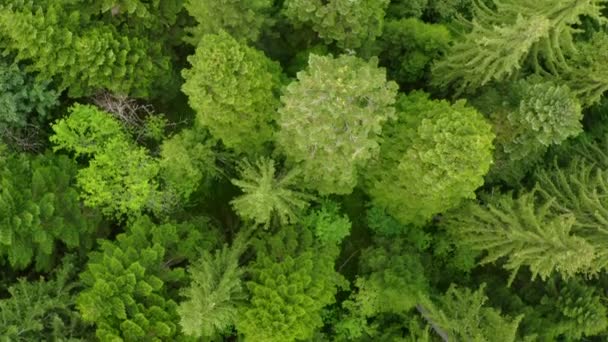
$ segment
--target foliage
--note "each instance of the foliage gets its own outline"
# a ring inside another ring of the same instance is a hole
[[[189,29],[191,37],[186,38],[188,42],[196,46],[201,39],[206,34],[218,34],[222,29],[238,40],[243,40],[256,41],[264,29],[272,24],[272,20],[268,13],[271,9],[273,4],[273,0],[257,0],[244,2],[236,0],[212,0],[208,1],[186,0],[185,6],[189,13],[197,22],[197,26]]]
[[[56,144],[55,149],[65,149],[73,151],[77,156],[83,154],[92,157],[88,166],[78,172],[77,181],[86,204],[92,207],[99,207],[104,214],[120,216],[142,212],[151,202],[156,193],[158,186],[157,176],[160,171],[158,161],[152,158],[144,148],[136,146],[117,120],[93,106],[81,105],[77,104],[71,108],[69,117],[59,121],[52,127],[56,134],[49,139]]]
[[[296,223],[299,215],[307,206],[311,196],[293,189],[297,179],[298,171],[293,170],[286,173],[277,175],[274,160],[266,158],[258,159],[254,164],[246,161],[240,165],[240,179],[232,179],[232,183],[240,188],[244,194],[232,200],[231,204],[241,217],[268,228],[272,222],[278,221],[278,224]]]
[[[17,270],[23,269],[34,263],[37,270],[50,270],[54,265],[54,260],[58,249],[66,248],[74,250],[90,245],[99,223],[99,216],[95,211],[82,206],[77,191],[73,186],[76,173],[76,165],[66,157],[49,154],[30,156],[23,154],[3,154],[0,150],[0,255],[7,258],[11,267]]]
[[[209,139],[207,135],[195,129],[184,129],[170,138],[163,141],[160,150],[159,166],[160,177],[164,183],[165,187],[173,191],[185,202],[189,199],[191,194],[195,192],[200,186],[209,182],[211,178],[215,177],[217,173],[215,165],[215,154],[212,149],[213,145],[213,140]]]
[[[202,336],[212,337],[219,333],[225,332],[227,328],[233,325],[237,316],[237,303],[245,299],[243,286],[241,281],[244,271],[239,265],[239,258],[246,246],[242,234],[233,243],[231,247],[225,246],[220,250],[216,251],[213,255],[205,250],[202,255],[188,270],[191,280],[190,286],[182,290],[182,295],[188,299],[182,302],[177,310],[181,318],[180,324],[185,334],[198,338]]]
[[[419,305],[418,310],[431,327],[434,332],[445,340],[481,341],[518,341],[517,331],[522,315],[514,318],[501,315],[498,310],[484,305],[488,299],[484,293],[485,284],[482,284],[478,290],[474,292],[466,288],[461,288],[451,285],[447,292],[434,302],[428,299],[424,300],[422,305]]]
[[[7,288],[11,298],[0,299],[0,341],[39,341],[48,340],[59,341],[68,340],[72,341],[85,340],[88,336],[86,327],[81,320],[80,316],[75,310],[75,293],[78,285],[72,279],[75,267],[69,263],[74,259],[65,259],[62,267],[57,270],[50,280],[41,279],[34,281],[27,281],[24,277]]]
[[[426,93],[415,92],[399,99],[397,107],[398,120],[384,130],[379,161],[370,166],[368,174],[368,191],[374,204],[385,209],[403,224],[422,225],[437,214],[455,207],[464,199],[475,197],[474,191],[483,184],[483,177],[487,172],[491,163],[492,141],[494,137],[490,127],[476,110],[461,101],[451,104],[446,101],[431,101]]]
[[[339,47],[346,49],[355,49],[360,47],[364,44],[372,41],[381,34],[383,19],[389,0],[363,0],[359,1],[341,0],[284,0],[284,14],[295,24],[306,24],[311,26],[314,31],[318,33],[320,37],[328,41],[335,41]]]
[[[463,24],[470,27],[471,31],[467,33],[449,50],[445,59],[437,63],[433,71],[435,85],[443,88],[455,85],[457,93],[475,90],[491,81],[501,81],[514,74],[527,63],[535,72],[556,74],[569,68],[565,56],[575,54],[573,35],[577,32],[576,25],[580,25],[580,17],[586,15],[601,22],[605,20],[599,15],[604,0],[595,0],[573,4],[567,0],[544,0],[532,2],[523,0],[494,0],[495,10],[480,1],[474,2],[473,21],[463,20]]]
[[[273,236],[266,235],[254,244],[257,254],[256,260],[248,267],[252,279],[246,283],[250,296],[248,303],[240,309],[239,319],[237,321],[237,328],[248,340],[279,341],[287,341],[309,339],[313,336],[314,331],[322,326],[321,310],[334,302],[338,284],[342,283],[341,277],[334,269],[334,263],[337,252],[335,246],[323,247],[314,242],[312,233],[309,229],[286,226]]]
[[[343,55],[338,57],[310,55],[308,69],[298,73],[298,80],[291,83],[286,89],[281,99],[283,105],[279,110],[279,125],[278,142],[291,163],[299,165],[302,169],[303,183],[309,188],[317,190],[321,194],[349,194],[357,183],[358,169],[364,166],[378,151],[377,137],[381,132],[383,123],[393,116],[393,105],[397,86],[392,82],[387,82],[385,72],[377,67],[377,60],[373,59],[368,62],[353,56]]]
[[[193,68],[182,71],[186,81],[181,89],[188,97],[190,105],[197,113],[197,119],[201,126],[208,128],[212,135],[222,141],[226,147],[231,148],[240,153],[255,154],[261,151],[264,144],[273,140],[275,112],[279,104],[277,94],[281,84],[280,67],[262,53],[239,42],[223,31],[217,34],[205,35],[198,44],[194,55],[187,58]]]
[[[512,184],[517,183],[538,162],[550,146],[557,145],[569,138],[577,135],[582,132],[582,111],[579,102],[567,86],[559,86],[552,82],[533,77],[523,80],[517,81],[499,90],[491,89],[476,99],[479,109],[490,115],[497,136],[496,140],[495,161],[488,176],[490,180],[501,179]]]
[[[341,215],[340,210],[340,205],[334,201],[328,200],[322,200],[319,208],[312,209],[306,216],[301,219],[302,224],[312,230],[317,238],[323,243],[339,245],[350,233],[351,227],[351,223],[347,215]]]
[[[553,199],[537,205],[534,193],[524,193],[516,199],[509,195],[499,197],[486,206],[470,203],[460,210],[446,219],[446,226],[459,243],[471,249],[487,251],[487,255],[482,259],[481,263],[495,262],[504,256],[507,260],[503,267],[512,271],[511,280],[522,266],[529,266],[533,279],[538,275],[544,280],[556,271],[566,278],[592,270],[595,262],[595,250],[594,245],[579,236],[571,235],[576,218],[570,214],[554,215],[551,210]]]
[[[34,76],[23,71],[22,68],[15,64],[9,64],[4,61],[0,61],[0,90],[2,94],[0,100],[0,133],[9,127],[22,128],[29,122],[39,123],[49,116],[49,110],[57,104],[58,97],[58,93],[49,87],[49,82],[36,80]],[[30,114],[34,114],[32,119]]]
[[[167,285],[184,277],[183,269],[171,267],[171,256],[166,253],[167,247],[180,241],[175,226],[167,225],[156,226],[145,216],[132,224],[127,232],[119,234],[115,241],[99,240],[99,249],[90,254],[87,268],[80,276],[85,289],[77,297],[77,307],[85,321],[95,323],[97,338],[103,341],[114,341],[118,339],[133,340],[140,340],[148,336],[155,336],[157,340],[175,337],[178,330],[177,304],[171,299],[167,298]]]
[[[438,24],[428,24],[416,19],[410,18],[409,19],[393,20],[387,21],[384,26],[383,34],[379,39],[378,45],[383,49],[379,55],[381,64],[386,66],[390,77],[401,84],[413,83],[421,79],[427,75],[431,62],[441,56],[448,48],[451,38],[449,31],[445,26]]]
[[[38,71],[41,78],[57,80],[59,89],[69,89],[70,97],[77,97],[90,94],[101,88],[106,88],[114,92],[130,94],[137,96],[149,96],[155,84],[169,72],[170,66],[169,59],[163,55],[161,44],[139,36],[130,36],[120,31],[114,26],[91,20],[86,11],[80,11],[70,0],[63,0],[55,2],[35,4],[29,1],[14,2],[11,6],[4,5],[0,9],[0,26],[6,38],[4,42],[5,50],[16,54],[17,61],[32,61],[27,70]],[[33,37],[42,44],[31,44]]]

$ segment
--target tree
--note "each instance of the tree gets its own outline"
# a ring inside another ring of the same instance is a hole
[[[382,34],[377,43],[382,50],[379,55],[381,64],[387,67],[389,76],[401,84],[410,84],[425,78],[429,75],[431,62],[441,56],[448,48],[451,38],[450,32],[445,26],[438,24],[429,24],[413,18],[393,20],[386,21]]]
[[[34,281],[28,281],[23,278],[8,286],[9,298],[0,299],[0,341],[30,341],[57,340],[84,341],[90,338],[87,327],[82,321],[80,316],[75,309],[75,293],[78,286],[76,282],[72,279],[74,274],[73,258],[66,258],[60,268],[55,271],[51,279],[41,279]]]
[[[5,130],[11,128],[22,128],[29,123],[41,123],[44,119],[48,118],[50,109],[58,103],[58,93],[49,87],[50,82],[36,80],[34,75],[27,73],[17,64],[9,64],[3,61],[0,64],[0,89],[2,94],[0,98],[0,137]]]
[[[250,298],[247,304],[240,307],[236,325],[237,329],[247,340],[264,341],[289,341],[310,339],[315,331],[322,326],[321,310],[334,302],[338,284],[344,283],[341,277],[334,269],[334,263],[339,250],[334,246],[324,248],[315,242],[311,230],[287,225],[272,236],[266,234],[253,243],[257,254],[256,259],[248,268],[251,278],[246,283]]]
[[[291,83],[286,89],[281,99],[283,105],[280,109],[278,143],[291,164],[301,166],[304,185],[322,194],[349,194],[357,184],[358,172],[378,151],[378,136],[381,132],[383,123],[393,116],[394,111],[392,107],[398,86],[393,82],[387,82],[385,72],[377,67],[377,60],[373,59],[368,62],[353,56],[343,55],[338,57],[310,55],[308,68],[298,74],[298,80]]]
[[[326,199],[321,201],[320,206],[312,209],[300,221],[302,225],[313,231],[315,235],[323,244],[338,245],[350,234],[351,228],[351,222],[347,215],[341,214],[339,203]]]
[[[149,155],[146,149],[136,146],[119,122],[110,115],[93,106],[76,104],[70,110],[70,115],[66,118],[60,120],[53,125],[54,134],[50,139],[56,145],[55,150],[62,149],[72,151],[76,154],[91,157],[88,167],[79,170],[77,180],[86,204],[93,207],[98,207],[107,215],[123,216],[134,215],[151,206],[158,190],[158,183],[159,163]]]
[[[566,56],[575,54],[573,36],[582,16],[588,16],[601,22],[605,20],[600,16],[603,0],[595,0],[574,5],[568,0],[545,0],[533,2],[522,0],[494,0],[495,10],[480,1],[474,2],[473,21],[461,22],[472,29],[446,53],[446,58],[436,64],[433,71],[434,85],[444,88],[456,85],[457,94],[467,91],[473,91],[491,81],[501,81],[512,75],[526,63],[536,72],[541,73],[557,74],[569,68]]]
[[[458,243],[475,250],[484,250],[488,254],[481,260],[482,264],[495,262],[503,257],[507,260],[503,267],[512,271],[510,283],[521,266],[529,266],[533,279],[538,276],[545,281],[553,272],[559,272],[565,279],[580,273],[592,273],[594,269],[596,251],[593,244],[581,237],[572,234],[576,218],[571,213],[553,214],[552,209],[555,199],[537,204],[535,192],[521,194],[516,200],[510,194],[499,197],[486,206],[470,203],[445,219],[448,230]]]
[[[232,200],[231,205],[242,218],[263,226],[267,229],[273,221],[282,224],[297,223],[300,212],[308,207],[308,201],[313,197],[293,189],[297,179],[298,171],[293,170],[284,174],[276,175],[275,163],[272,159],[262,158],[252,164],[247,161],[240,164],[240,179],[233,179],[232,183],[240,188],[244,194]]]
[[[197,21],[197,26],[188,29],[191,36],[186,39],[191,44],[197,46],[202,37],[206,34],[217,34],[224,30],[237,40],[251,41],[255,42],[263,31],[273,23],[273,18],[269,15],[273,5],[273,0],[257,0],[244,2],[236,0],[212,0],[208,1],[186,0],[185,6],[191,16]]]
[[[70,97],[78,97],[91,94],[100,89],[105,88],[118,93],[123,93],[141,97],[149,96],[156,84],[170,73],[169,58],[163,54],[163,46],[159,43],[139,35],[130,35],[120,31],[114,26],[93,19],[94,10],[68,0],[46,1],[35,2],[18,2],[0,7],[0,26],[6,38],[4,50],[15,54],[17,61],[27,61],[31,63],[25,71],[37,71],[42,79],[53,79],[60,90],[68,89]],[[32,44],[32,36],[36,38],[42,44]]]
[[[483,112],[489,115],[497,135],[494,162],[487,177],[489,181],[502,180],[514,185],[523,178],[541,159],[549,147],[561,144],[566,139],[577,136],[582,130],[582,111],[581,106],[573,93],[567,86],[558,84],[535,77],[530,77],[507,85],[498,89],[488,90],[474,101],[475,105]]]
[[[517,330],[523,315],[513,318],[501,315],[499,310],[484,305],[488,299],[484,292],[485,284],[482,284],[478,290],[474,292],[466,288],[459,288],[452,284],[445,294],[433,301],[427,298],[418,305],[418,310],[427,322],[433,331],[445,341],[457,340],[470,341],[498,341],[505,342],[518,340]]]
[[[336,330],[348,331],[349,339],[353,340],[362,336],[364,332],[373,332],[378,335],[378,322],[383,314],[404,315],[415,308],[421,297],[428,293],[429,287],[420,255],[403,238],[376,239],[376,245],[368,248],[361,253],[359,271],[355,283],[357,290],[351,294],[351,298],[341,303],[348,313],[336,323]]]
[[[195,128],[190,129],[185,129],[165,140],[160,147],[159,170],[160,177],[164,183],[165,191],[174,192],[180,198],[182,202],[187,202],[192,194],[201,186],[209,182],[212,178],[216,177],[218,172],[215,165],[215,154],[212,148],[215,142],[202,131]]]
[[[49,271],[53,265],[57,250],[63,246],[70,250],[84,249],[92,244],[100,219],[96,211],[82,206],[77,191],[73,186],[76,175],[76,165],[65,156],[55,156],[49,153],[43,155],[31,156],[23,154],[8,154],[0,152],[0,256],[7,257],[12,268],[16,270],[26,269],[33,261],[38,271]]]
[[[297,25],[305,24],[310,26],[322,38],[329,42],[334,41],[343,49],[355,49],[360,47],[364,44],[372,41],[381,34],[383,20],[389,0],[365,0],[361,1],[335,0],[326,1],[318,0],[286,0],[283,5],[285,14],[290,21]]]
[[[144,216],[135,221],[126,232],[118,235],[115,241],[100,240],[98,250],[90,253],[86,270],[80,276],[85,289],[77,297],[77,307],[83,319],[96,325],[96,337],[102,341],[114,341],[118,339],[131,340],[140,340],[152,337],[157,340],[173,340],[178,334],[178,326],[177,303],[168,296],[169,287],[184,278],[184,270],[172,265],[175,255],[168,253],[174,245],[180,243],[181,238],[175,225],[167,224],[159,226],[153,224],[150,219]]]
[[[379,158],[369,167],[365,176],[367,180],[366,188],[374,204],[385,209],[403,224],[422,225],[437,214],[458,206],[463,199],[476,197],[474,191],[483,184],[483,178],[491,165],[494,134],[491,127],[477,111],[462,101],[451,104],[444,100],[438,101],[429,99],[427,94],[420,92],[413,92],[407,96],[403,96],[398,100],[397,107],[398,118],[396,122],[385,128]]]
[[[241,43],[223,31],[217,34],[206,34],[198,44],[195,54],[188,58],[193,68],[182,71],[185,81],[182,90],[188,97],[190,104],[197,114],[198,123],[203,127],[208,128],[212,135],[222,141],[226,147],[233,149],[238,153],[257,154],[263,151],[265,144],[273,141],[275,113],[279,105],[278,94],[281,83],[281,71],[279,65],[266,57],[263,53]]]
[[[239,266],[239,258],[246,248],[245,235],[238,235],[231,247],[226,246],[212,254],[205,250],[201,257],[187,269],[191,279],[189,287],[183,289],[180,294],[187,299],[181,302],[177,310],[181,318],[180,324],[185,334],[197,338],[204,337],[211,338],[224,332],[235,323],[238,311],[236,306],[246,299],[241,279],[245,270]]]

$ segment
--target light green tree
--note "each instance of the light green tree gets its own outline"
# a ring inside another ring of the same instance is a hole
[[[281,70],[278,64],[270,60],[261,52],[239,42],[223,31],[217,34],[206,34],[198,44],[195,54],[187,58],[193,67],[183,71],[185,82],[181,89],[188,97],[190,104],[197,114],[198,123],[209,130],[213,136],[221,140],[225,146],[239,153],[256,154],[263,152],[265,145],[273,140],[276,111],[279,105],[278,95],[281,84]]]
[[[267,158],[262,158],[253,163],[246,161],[241,163],[239,168],[240,178],[231,180],[233,184],[238,186],[244,194],[232,200],[231,204],[239,215],[244,219],[269,228],[272,223],[283,224],[296,223],[302,211],[308,207],[308,202],[313,197],[295,189],[298,173],[296,169],[283,174],[277,173],[274,160]]]
[[[367,180],[366,188],[374,204],[385,209],[403,224],[422,225],[437,214],[458,206],[462,200],[475,197],[474,191],[483,184],[483,177],[488,172],[492,159],[494,133],[482,115],[462,101],[451,104],[444,100],[431,100],[426,93],[414,92],[400,98],[397,105],[398,118],[396,122],[386,127],[383,134],[380,156],[369,168],[365,176]]]
[[[298,73],[298,80],[290,83],[281,99],[283,105],[280,109],[278,141],[281,150],[287,155],[289,163],[297,165],[302,169],[303,183],[306,187],[316,190],[321,194],[349,194],[357,183],[359,170],[378,153],[378,136],[382,130],[382,125],[395,114],[393,106],[398,86],[393,82],[387,82],[384,70],[377,67],[377,60],[373,59],[368,62],[353,56],[343,55],[336,57],[310,55],[308,69]]]

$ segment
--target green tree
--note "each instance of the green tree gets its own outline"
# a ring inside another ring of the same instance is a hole
[[[131,341],[151,339],[158,340],[175,340],[178,333],[178,323],[177,304],[170,297],[168,293],[170,286],[186,277],[183,269],[172,266],[176,256],[168,252],[182,240],[176,226],[168,224],[158,226],[153,224],[149,218],[143,216],[133,223],[126,232],[118,235],[115,241],[100,240],[98,250],[90,253],[86,270],[80,276],[85,289],[77,297],[77,306],[84,320],[96,324],[96,337],[102,341],[126,340]]]
[[[308,207],[308,201],[313,197],[294,189],[299,171],[293,170],[284,174],[277,174],[274,160],[267,158],[261,158],[253,164],[247,161],[240,163],[240,179],[232,179],[232,183],[240,188],[244,194],[234,199],[230,203],[239,215],[244,219],[268,228],[274,221],[280,224],[296,223],[301,212]]]
[[[558,272],[566,279],[580,273],[592,273],[596,255],[594,245],[581,237],[572,234],[576,218],[570,213],[555,215],[552,211],[553,200],[538,204],[535,192],[521,194],[516,200],[509,194],[501,196],[485,206],[470,203],[445,218],[446,227],[457,242],[467,248],[486,251],[487,255],[481,260],[482,264],[494,262],[502,258],[507,258],[503,267],[512,271],[510,283],[521,266],[529,266],[533,279],[539,275],[544,281],[554,272]]]
[[[439,101],[429,99],[427,94],[420,92],[415,92],[400,98],[397,105],[398,118],[396,122],[386,127],[383,134],[380,156],[367,170],[367,190],[374,204],[385,209],[403,224],[422,225],[437,214],[458,206],[463,199],[476,197],[474,191],[483,184],[483,178],[491,165],[494,134],[491,127],[477,111],[462,101],[451,104],[444,100]]]
[[[78,285],[73,279],[74,272],[73,259],[64,259],[64,264],[55,271],[51,279],[46,280],[42,278],[36,281],[28,281],[23,278],[8,286],[9,298],[0,299],[0,341],[7,342],[48,341],[84,341],[90,338],[87,327],[82,321],[80,316],[75,309],[75,293]]]
[[[165,187],[165,191],[173,192],[180,198],[182,202],[187,202],[191,195],[201,186],[208,183],[212,178],[216,177],[218,172],[215,165],[215,154],[212,148],[215,142],[207,136],[209,135],[194,127],[189,129],[185,129],[165,140],[160,147],[160,154],[159,161],[160,175]]]
[[[343,283],[343,279],[334,269],[334,263],[339,250],[334,246],[324,247],[315,242],[312,232],[308,229],[289,226],[281,229],[275,235],[263,234],[260,240],[253,242],[257,253],[256,259],[248,268],[251,278],[246,284],[250,296],[248,304],[240,307],[236,328],[247,340],[258,341],[285,341],[304,340],[312,338],[314,332],[322,326],[321,310],[326,306],[334,303],[338,285]]]
[[[202,336],[210,338],[224,332],[235,323],[238,311],[237,305],[246,299],[241,279],[244,273],[244,269],[239,267],[239,258],[246,247],[245,235],[238,235],[231,247],[226,246],[212,254],[204,250],[201,257],[188,268],[191,281],[190,285],[182,290],[181,295],[187,299],[181,302],[177,310],[181,318],[180,324],[185,334],[198,338]]]
[[[435,85],[444,88],[455,85],[457,93],[475,90],[491,81],[501,81],[517,72],[526,62],[535,72],[555,74],[568,69],[567,56],[575,54],[573,36],[578,30],[574,27],[580,24],[580,16],[587,16],[602,22],[606,20],[601,17],[602,0],[596,0],[573,4],[568,0],[543,0],[532,2],[524,0],[494,0],[495,10],[480,1],[474,2],[473,20],[469,22],[463,19],[462,24],[471,28],[448,52],[445,58],[437,63],[433,71]]]
[[[212,135],[222,141],[226,147],[234,149],[238,153],[256,154],[262,152],[265,144],[273,140],[276,111],[279,105],[278,95],[281,84],[281,71],[279,65],[269,59],[261,52],[239,42],[223,31],[217,34],[206,34],[198,44],[195,54],[188,58],[193,68],[182,71],[185,81],[182,90],[188,97],[190,104],[197,114],[198,123],[203,127],[208,128]]]
[[[361,47],[365,43],[372,41],[382,33],[382,23],[389,0],[364,0],[360,1],[340,0],[287,0],[283,3],[285,16],[296,25],[307,24],[322,38],[329,42],[335,41],[339,47],[346,49],[353,49]]]
[[[18,64],[9,64],[4,61],[0,61],[0,89],[1,93],[0,100],[0,130],[0,136],[2,136],[4,131],[9,128],[23,128],[28,122],[40,123],[49,116],[49,110],[58,103],[58,93],[50,88],[50,82],[37,80],[33,74],[26,73]]]
[[[274,23],[270,14],[274,0],[255,0],[251,1],[227,0],[211,0],[207,1],[189,0],[185,0],[185,6],[191,16],[197,21],[197,25],[188,30],[191,35],[186,40],[193,45],[198,46],[200,40],[206,34],[218,34],[221,30],[225,31],[238,40],[252,41],[256,41],[264,30]]]
[[[34,262],[37,270],[49,270],[53,265],[57,250],[63,246],[71,250],[83,249],[92,244],[100,219],[96,211],[83,207],[74,184],[77,170],[75,164],[65,156],[55,156],[49,153],[33,156],[22,154],[8,154],[0,152],[0,255],[6,257],[12,268],[16,270],[24,269]]]
[[[354,56],[342,55],[338,57],[310,55],[308,69],[298,73],[298,80],[290,83],[281,99],[283,105],[280,109],[278,141],[289,162],[302,168],[303,183],[306,187],[316,190],[321,194],[349,194],[357,184],[358,172],[378,151],[378,136],[381,132],[383,123],[393,116],[394,110],[392,106],[397,92],[397,85],[393,82],[387,82],[384,70],[378,68],[376,58],[367,62]]]
[[[432,61],[438,58],[448,49],[451,38],[450,32],[445,26],[438,24],[428,24],[417,19],[409,18],[410,19],[392,20],[386,21],[383,32],[377,43],[381,49],[379,56],[382,65],[386,66],[390,77],[401,84],[409,84],[427,78]]]
[[[31,63],[26,70],[39,72],[42,79],[53,79],[61,90],[68,88],[70,97],[78,97],[91,94],[100,89],[105,88],[114,92],[129,94],[140,97],[149,96],[156,84],[170,73],[169,58],[163,54],[162,44],[139,35],[130,35],[125,32],[120,32],[115,26],[93,19],[94,11],[87,7],[69,0],[51,1],[44,0],[39,2],[21,1],[0,7],[0,27],[3,32],[4,51],[15,53],[17,61],[27,61]],[[33,36],[39,42],[44,42],[39,44],[31,44]]]
[[[320,206],[312,209],[300,220],[302,225],[308,227],[322,243],[329,244],[338,245],[350,234],[351,228],[351,222],[347,215],[341,213],[339,204],[331,200],[326,199],[321,201]]]
[[[491,89],[474,101],[475,105],[483,112],[489,115],[493,124],[497,136],[496,140],[495,159],[487,179],[492,180],[503,180],[511,184],[515,184],[525,176],[535,164],[539,163],[549,147],[561,144],[566,139],[577,136],[582,130],[582,108],[574,94],[567,86],[558,84],[535,77],[531,77],[496,89]]]
[[[114,216],[134,215],[151,206],[154,199],[158,194],[158,181],[157,176],[160,171],[159,161],[150,156],[145,148],[137,146],[119,122],[108,113],[104,112],[93,106],[77,104],[70,108],[70,114],[67,118],[57,121],[52,127],[55,133],[50,139],[55,145],[55,150],[64,149],[74,152],[76,156],[83,155],[91,158],[87,167],[79,170],[77,178],[78,185],[83,191],[82,195],[87,205],[100,208],[106,215]]]
[[[427,298],[418,305],[418,310],[428,323],[432,330],[444,340],[469,341],[483,342],[488,341],[512,342],[518,340],[517,330],[523,315],[513,318],[505,315],[501,315],[500,311],[486,305],[487,297],[484,293],[485,284],[482,284],[478,290],[474,292],[466,288],[459,288],[452,284],[445,294],[432,301]]]

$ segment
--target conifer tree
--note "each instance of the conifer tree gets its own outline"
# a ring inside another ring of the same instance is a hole
[[[488,299],[484,292],[485,284],[482,284],[478,290],[474,292],[466,288],[459,288],[452,284],[445,294],[433,301],[427,298],[418,305],[418,310],[436,335],[440,336],[445,341],[471,341],[488,342],[492,341],[507,342],[513,342],[519,340],[517,333],[518,327],[523,315],[513,318],[503,315],[497,310],[484,304]]]
[[[323,194],[349,194],[357,183],[359,169],[378,153],[378,136],[381,132],[382,126],[394,113],[393,105],[398,86],[393,82],[387,82],[384,70],[377,67],[377,60],[373,59],[367,62],[354,56],[344,55],[338,57],[310,55],[308,69],[298,73],[298,80],[291,83],[286,89],[281,99],[283,105],[280,109],[278,141],[281,149],[286,155],[290,164],[301,166],[303,179],[302,184]]]
[[[244,194],[232,200],[231,204],[242,219],[252,221],[267,228],[274,222],[282,224],[296,223],[301,212],[308,207],[308,201],[313,197],[294,189],[299,171],[295,170],[290,171],[285,174],[277,174],[274,160],[267,158],[261,158],[253,164],[247,161],[240,163],[240,179],[232,179],[232,183],[240,188]]]
[[[100,219],[96,211],[82,206],[77,190],[73,186],[76,175],[76,165],[65,156],[56,156],[49,153],[43,155],[33,156],[22,154],[10,154],[0,151],[0,256],[7,257],[12,268],[16,270],[24,269],[34,262],[37,270],[50,270],[54,263],[55,254],[58,246],[62,245],[72,250],[84,249],[92,244]]]
[[[190,105],[197,113],[198,123],[209,130],[212,135],[223,142],[226,147],[234,149],[237,153],[256,154],[263,152],[265,144],[273,140],[276,111],[279,105],[278,94],[281,83],[281,70],[278,64],[270,60],[262,53],[236,40],[222,30],[217,34],[206,34],[198,44],[195,54],[187,58],[193,67],[182,72],[185,80],[182,90],[188,97]]]
[[[77,283],[73,280],[74,272],[73,258],[65,258],[61,267],[54,271],[51,279],[46,280],[42,278],[35,281],[28,281],[22,278],[16,283],[7,286],[10,297],[0,299],[0,341],[4,342],[13,341],[84,341],[90,338],[88,328],[82,321],[81,317],[75,309],[75,293],[77,289]]]
[[[326,306],[334,303],[338,285],[343,283],[343,278],[333,269],[338,250],[335,246],[323,247],[314,241],[311,230],[287,225],[273,235],[263,234],[262,239],[253,243],[257,254],[255,261],[247,268],[252,278],[246,284],[250,297],[248,303],[240,308],[236,328],[247,340],[262,341],[285,341],[304,340],[312,338],[315,331],[322,326],[321,310]]]
[[[184,269],[172,267],[172,261],[175,256],[168,253],[172,246],[181,241],[176,226],[168,224],[157,226],[152,223],[150,219],[144,216],[135,221],[126,232],[118,235],[115,241],[101,240],[98,249],[90,254],[86,270],[80,276],[85,289],[77,297],[77,306],[84,320],[96,324],[96,338],[102,341],[131,340],[144,340],[153,336],[157,340],[174,340],[178,333],[178,324],[177,303],[168,296],[169,285],[183,279]]]
[[[491,161],[493,133],[490,126],[478,112],[461,101],[451,104],[446,101],[435,101],[428,98],[428,94],[415,92],[399,99],[397,105],[398,118],[396,122],[386,127],[383,134],[380,156],[369,168],[365,176],[367,180],[366,188],[374,204],[385,209],[403,224],[423,225],[435,215],[459,205],[463,199],[475,197],[474,191],[483,184],[483,177],[488,171]]]
[[[491,81],[501,81],[516,73],[526,62],[536,72],[556,75],[564,70],[568,70],[567,56],[575,54],[573,34],[577,32],[575,26],[580,24],[580,16],[587,16],[601,22],[605,21],[600,14],[604,0],[595,0],[573,4],[571,0],[544,0],[532,2],[524,0],[493,0],[495,9],[481,1],[474,1],[473,20],[469,22],[463,21],[464,25],[472,28],[446,53],[446,58],[436,64],[433,72],[435,85],[444,88],[454,85],[458,93],[475,90]]]
[[[244,251],[246,244],[244,233],[240,233],[230,247],[226,245],[221,249],[216,251],[213,255],[207,251],[203,252],[202,256],[190,266],[188,270],[191,280],[190,286],[182,290],[182,296],[188,299],[180,303],[177,310],[181,318],[180,324],[184,333],[197,338],[204,337],[211,338],[223,332],[235,323],[237,316],[237,305],[246,299],[241,279],[245,270],[239,266],[239,257]]]
[[[156,83],[170,74],[169,58],[163,54],[162,45],[141,35],[130,35],[120,31],[114,26],[93,19],[91,9],[68,0],[58,1],[22,1],[0,6],[0,27],[4,33],[5,41],[4,50],[16,54],[16,61],[27,61],[31,63],[27,70],[40,72],[40,78],[56,80],[59,90],[68,89],[71,97],[89,95],[102,88],[108,89],[113,92],[128,94],[140,97],[150,96]],[[36,38],[42,44],[31,44],[32,36]]]
[[[458,243],[475,250],[485,250],[488,254],[481,260],[482,264],[496,261],[503,257],[507,260],[503,267],[512,271],[511,281],[522,266],[529,266],[533,279],[539,275],[544,281],[554,272],[558,272],[566,279],[580,273],[593,273],[596,260],[596,250],[593,243],[572,233],[576,224],[576,216],[568,212],[555,215],[552,206],[560,204],[553,198],[543,202],[537,203],[535,192],[521,194],[516,200],[509,194],[501,196],[484,206],[474,203],[469,203],[445,218],[445,224]]]

